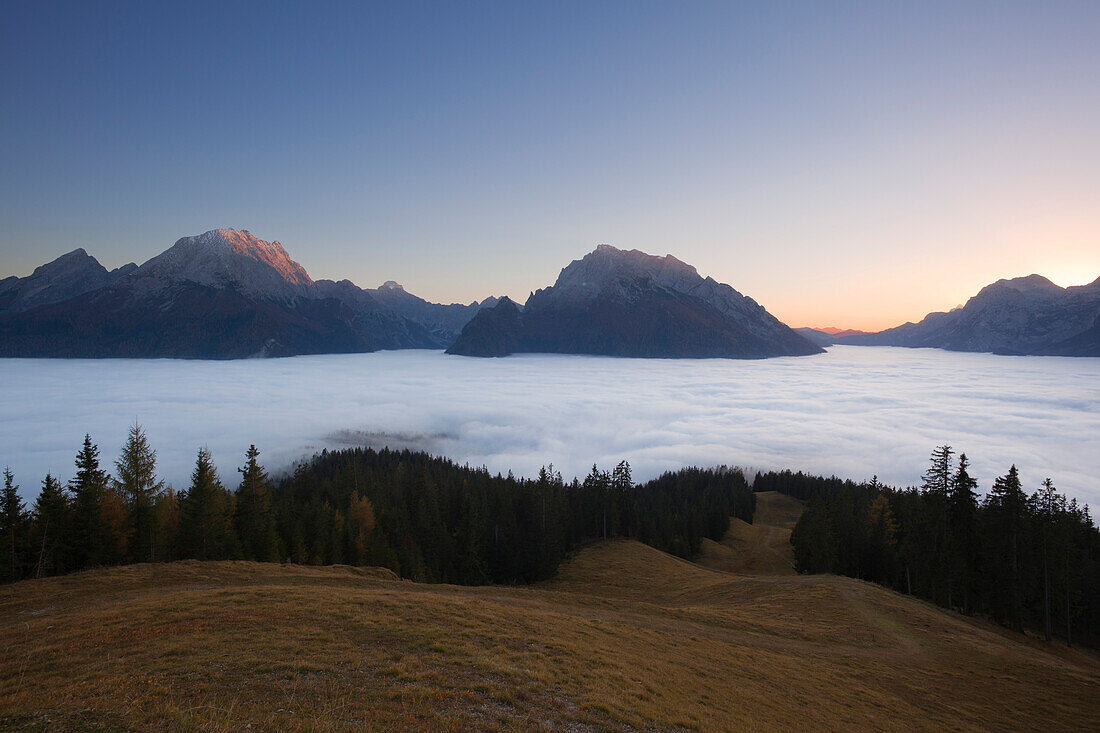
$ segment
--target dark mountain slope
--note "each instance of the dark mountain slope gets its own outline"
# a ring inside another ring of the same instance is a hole
[[[394,281],[388,281],[377,289],[360,289],[348,280],[337,281],[321,280],[313,284],[315,293],[340,299],[357,311],[369,303],[368,311],[384,310],[419,326],[423,333],[417,335],[418,345],[428,348],[445,348],[454,342],[462,329],[479,310],[496,304],[498,299],[488,298],[480,303],[475,302],[468,305],[456,304],[447,305],[432,303],[405,291],[403,287]]]
[[[808,327],[799,327],[792,329],[808,340],[822,347],[827,347],[836,343],[837,337],[826,332],[816,329]]]
[[[1016,355],[1037,354],[1055,354],[1077,356],[1096,355],[1096,335],[1088,336],[1100,315],[1100,280],[1087,285],[1063,288],[1038,275],[998,281],[984,288],[962,307],[948,312],[929,313],[920,323],[909,323],[877,333],[839,338],[837,342],[846,344],[941,348],[948,350]]]
[[[16,318],[0,315],[0,356],[15,357],[24,356],[78,358],[122,357],[195,358],[217,359],[262,356],[370,351],[382,346],[355,324],[356,315],[336,300],[301,300],[291,307],[249,298],[238,291],[190,283],[178,283],[158,293],[158,299],[136,298],[128,288],[108,287],[59,304],[37,308]]]
[[[10,277],[0,281],[0,313],[20,312],[39,306],[60,302],[105,286],[117,279],[137,269],[132,263],[110,272],[83,249],[78,248],[36,268],[32,274],[24,278]]]
[[[169,249],[135,269],[128,268],[113,277],[89,257],[72,258],[88,272],[107,276],[106,284],[61,301],[0,314],[0,355],[30,357],[163,357],[218,358],[369,351],[386,348],[440,348],[448,343],[434,330],[389,309],[349,281],[314,283],[302,266],[292,260],[278,242],[265,242],[242,230],[223,229],[180,239]],[[2,293],[11,290],[9,278]],[[89,267],[88,259],[100,270]]]
[[[690,357],[763,358],[773,356],[814,354],[823,350],[778,321],[762,307],[729,286],[699,276],[695,269],[671,256],[657,257],[604,245],[562,271],[554,286],[533,293],[522,309],[505,299],[494,308],[481,311],[465,328],[448,353],[475,356],[496,356],[522,352],[577,353],[638,357]]]

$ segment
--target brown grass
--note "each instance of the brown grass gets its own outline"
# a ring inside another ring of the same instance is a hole
[[[703,540],[702,556],[697,561],[708,567],[733,573],[759,575],[795,575],[793,549],[789,542],[791,533],[802,511],[802,504],[793,498],[774,492],[761,492],[756,494],[757,502],[753,525],[736,518],[731,519],[731,527],[720,543],[707,539]]]
[[[0,729],[257,730],[428,729],[432,730],[773,729],[1100,729],[1100,663],[1090,655],[1012,634],[859,581],[834,577],[749,577],[714,571],[625,540],[588,547],[563,568],[558,579],[535,588],[471,588],[401,582],[385,571],[231,563],[180,563],[108,569],[0,588]]]

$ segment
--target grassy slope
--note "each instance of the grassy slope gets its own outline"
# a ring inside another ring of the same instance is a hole
[[[535,588],[471,588],[423,585],[395,580],[384,572],[237,563],[181,563],[109,569],[0,588],[0,727],[98,727],[251,729],[442,728],[743,728],[1100,729],[1100,663],[1095,658],[973,622],[870,584],[838,577],[751,577],[713,571],[629,541],[613,541],[585,549],[551,582]]]
[[[795,575],[793,549],[790,543],[790,535],[802,511],[802,504],[793,498],[775,492],[756,493],[757,502],[753,525],[736,518],[731,519],[731,527],[720,543],[704,539],[701,558],[697,562],[711,568],[741,574],[764,575]]]

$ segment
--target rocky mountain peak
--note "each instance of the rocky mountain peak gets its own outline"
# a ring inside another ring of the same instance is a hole
[[[1045,291],[1061,291],[1063,289],[1045,277],[1038,274],[1031,274],[1031,275],[1009,279],[1003,279],[994,284],[1007,286],[1022,291],[1034,290]]]
[[[695,268],[671,256],[654,256],[635,250],[626,251],[604,244],[563,269],[554,285],[531,293],[522,309],[505,297],[493,307],[483,309],[466,325],[448,353],[475,356],[499,356],[522,352],[581,353],[643,357],[700,357],[758,358],[819,353],[823,350],[783,324],[756,302],[723,283],[699,275]]]
[[[3,281],[0,296],[0,311],[22,311],[41,305],[58,302],[106,285],[112,279],[105,268],[82,248],[77,248],[35,269],[31,275],[23,278],[9,278]]]
[[[303,266],[291,259],[280,243],[261,240],[246,230],[216,229],[198,235],[181,238],[169,249],[143,264],[137,271],[140,276],[167,283],[188,282],[223,289],[230,289],[261,298],[281,300],[303,294],[314,284]]]
[[[293,260],[278,241],[267,242],[252,235],[248,230],[222,229],[215,229],[194,237],[178,240],[177,245],[187,239],[193,240],[198,244],[215,248],[222,247],[233,253],[268,265],[277,271],[284,280],[294,285],[307,285],[312,283],[312,279],[301,265]]]
[[[55,277],[61,275],[79,273],[106,272],[105,268],[93,257],[88,254],[84,248],[77,248],[60,256],[48,263],[41,265],[35,269],[30,277]]]
[[[1066,291],[1045,277],[1036,274],[1008,279],[1001,279],[984,287],[968,301],[967,305],[972,303],[976,305],[990,303],[1013,302],[1022,296],[1032,298],[1040,298],[1059,297]]]
[[[579,260],[575,260],[562,270],[552,289],[558,297],[593,298],[616,281],[648,279],[661,286],[679,290],[687,290],[702,280],[694,267],[683,262],[670,255],[660,256],[649,255],[638,250],[622,250],[607,244],[601,244],[593,251]]]
[[[406,292],[402,285],[392,280],[388,280],[381,285],[379,289],[387,291],[397,291]]]

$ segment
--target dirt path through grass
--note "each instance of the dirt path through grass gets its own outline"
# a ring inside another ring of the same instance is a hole
[[[713,569],[740,574],[769,576],[782,575],[794,575],[793,549],[789,543],[791,532],[803,510],[801,502],[776,492],[761,492],[756,494],[757,504],[753,523],[749,524],[739,519],[732,519],[730,529],[720,543],[704,539],[702,556],[697,560],[700,564]]]

